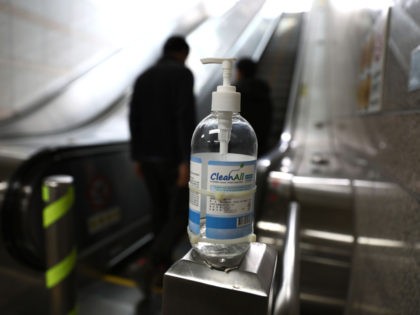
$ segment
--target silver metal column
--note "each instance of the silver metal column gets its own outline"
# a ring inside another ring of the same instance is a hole
[[[273,301],[273,289],[275,273],[277,262],[277,251],[263,243],[252,243],[247,253],[238,269],[227,272],[212,269],[201,260],[194,250],[190,250],[182,259],[178,261],[164,274],[163,315],[193,315],[256,314],[271,314]]]
[[[299,297],[300,259],[300,253],[299,242],[300,238],[299,234],[300,226],[300,207],[298,202],[293,201],[289,204],[287,224],[287,231],[285,237],[282,261],[282,272],[277,277],[276,282],[280,283],[279,289],[276,295],[274,304],[273,315],[296,315],[300,314]]]
[[[69,176],[60,175],[46,178],[42,190],[42,196],[46,206],[43,210],[43,224],[45,236],[46,256],[46,272],[45,276],[46,286],[49,291],[50,301],[50,314],[57,315],[65,315],[76,314],[76,295],[74,269],[76,262],[76,251],[74,234],[73,213],[71,210],[74,199],[73,178]]]

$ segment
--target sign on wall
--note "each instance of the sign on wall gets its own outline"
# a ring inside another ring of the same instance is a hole
[[[386,54],[386,48],[389,28],[390,12],[390,7],[379,12],[373,19],[373,25],[370,32],[367,35],[362,50],[360,65],[358,92],[358,109],[362,112],[375,112],[381,110],[383,99],[383,92],[384,70]]]

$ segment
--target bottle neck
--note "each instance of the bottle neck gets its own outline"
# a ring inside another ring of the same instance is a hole
[[[233,112],[229,111],[218,111],[216,115],[217,115],[218,127],[219,131],[218,135],[218,139],[220,144],[220,154],[227,154],[228,152],[228,146],[230,139],[231,135],[232,125]]]
[[[230,115],[234,116],[240,115],[240,112],[224,111],[217,110],[213,110],[210,112],[214,115],[223,115],[227,113],[232,114]]]

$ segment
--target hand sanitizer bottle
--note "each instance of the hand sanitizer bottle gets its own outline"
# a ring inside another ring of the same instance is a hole
[[[201,61],[205,64],[212,63],[221,64],[223,71],[223,85],[217,87],[217,91],[212,93],[211,114],[206,117],[197,125],[192,138],[192,144],[190,170],[190,184],[189,217],[188,232],[191,245],[204,261],[212,267],[223,270],[236,268],[249,248],[250,242],[255,241],[253,231],[254,201],[256,173],[257,141],[254,130],[250,125],[240,114],[240,95],[230,83],[234,59],[230,58],[208,58]]]

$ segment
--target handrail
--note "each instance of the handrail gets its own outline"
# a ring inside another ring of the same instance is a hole
[[[299,204],[294,201],[289,204],[288,214],[287,229],[285,239],[283,257],[283,267],[280,281],[281,285],[274,302],[274,306],[273,315],[295,315],[299,314],[299,285],[300,267],[299,233],[300,209]]]
[[[297,56],[294,67],[294,72],[288,101],[284,128],[281,135],[277,146],[272,150],[257,160],[257,192],[255,198],[256,209],[264,209],[264,193],[266,190],[267,184],[266,180],[269,174],[274,168],[278,167],[280,163],[289,151],[293,136],[293,132],[295,127],[294,122],[294,117],[296,116],[297,104],[300,92],[304,58],[306,52],[305,47],[306,45],[304,35],[303,28],[307,27],[307,17],[304,15],[302,19],[302,28],[299,43],[299,48],[297,52]],[[257,217],[260,213],[255,213]]]

